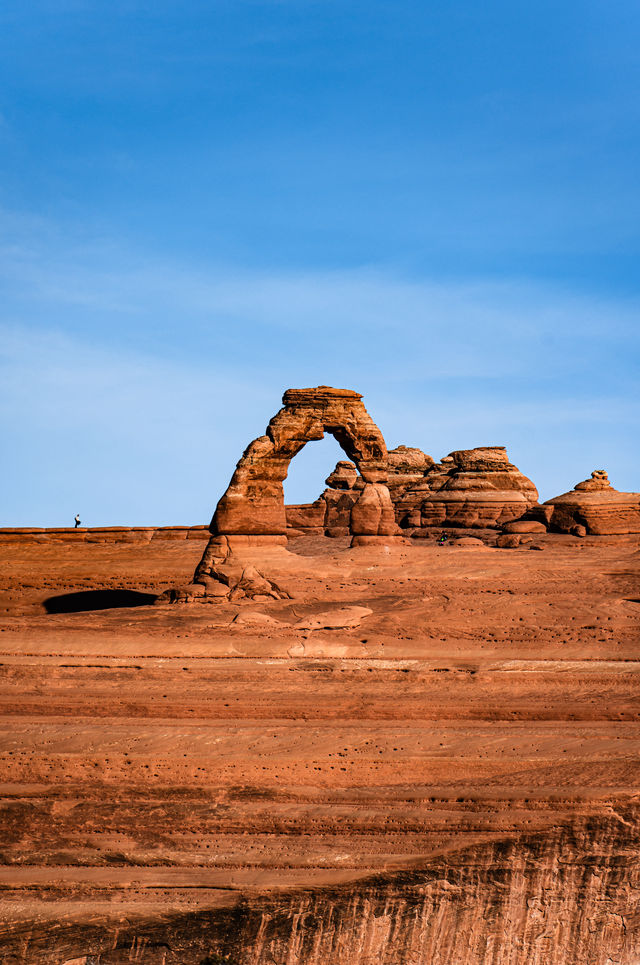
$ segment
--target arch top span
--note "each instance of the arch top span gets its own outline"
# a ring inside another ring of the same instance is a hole
[[[290,461],[309,441],[323,439],[325,431],[332,434],[350,459],[355,462],[365,483],[361,495],[352,510],[351,531],[355,536],[383,536],[395,534],[396,529],[393,509],[386,483],[388,470],[388,456],[384,438],[363,404],[361,394],[351,390],[320,386],[315,388],[289,389],[283,394],[283,406],[268,424],[265,435],[259,437],[249,444],[238,463],[228,488],[218,503],[211,525],[212,535],[273,536],[286,537],[286,521],[282,482],[286,478]]]

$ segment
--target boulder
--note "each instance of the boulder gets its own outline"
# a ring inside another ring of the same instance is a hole
[[[349,490],[353,489],[358,479],[358,472],[354,463],[347,460],[340,460],[325,481],[326,486],[331,489],[340,490]]]
[[[640,493],[619,492],[612,487],[605,470],[593,470],[590,479],[577,483],[573,490],[546,501],[543,507],[551,509],[549,526],[553,531],[571,533],[578,536],[584,528],[584,535],[620,535],[640,533]]]
[[[542,522],[535,520],[516,520],[504,524],[503,531],[507,533],[534,534],[542,534],[547,532],[547,528]]]
[[[393,507],[388,489],[386,485],[375,483],[366,483],[358,499],[354,504],[351,513],[351,531],[354,536],[381,536],[394,535],[397,529]]]
[[[205,590],[205,596],[208,598],[214,598],[225,599],[229,596],[230,590],[229,585],[211,577],[202,577],[202,584]]]
[[[325,535],[331,529],[341,528],[349,534],[351,523],[351,512],[360,495],[359,491],[352,489],[348,490],[340,489],[326,489],[322,497],[325,509],[323,524]]]
[[[515,548],[519,546],[521,541],[521,536],[518,534],[503,533],[496,538],[496,546],[500,548]]]
[[[172,603],[189,603],[198,598],[205,596],[205,587],[199,583],[185,584],[179,585],[169,588],[157,597],[155,604]]]

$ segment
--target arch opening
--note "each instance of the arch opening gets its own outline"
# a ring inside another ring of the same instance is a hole
[[[319,498],[325,488],[325,481],[339,461],[348,459],[348,456],[332,434],[326,433],[322,440],[316,440],[304,445],[290,461],[283,487],[285,506],[311,504]]]
[[[229,539],[266,539],[286,544],[287,526],[283,486],[291,461],[309,442],[322,440],[326,433],[332,435],[348,458],[355,463],[362,477],[362,486],[350,513],[348,530],[354,538],[375,538],[395,535],[396,529],[393,508],[387,486],[388,457],[384,438],[363,405],[361,394],[352,391],[321,386],[313,389],[290,389],[283,395],[283,407],[271,420],[264,435],[251,442],[238,463],[228,488],[218,503],[210,528],[213,540],[222,538],[222,545],[229,545]],[[203,562],[214,552],[213,543],[204,554]]]

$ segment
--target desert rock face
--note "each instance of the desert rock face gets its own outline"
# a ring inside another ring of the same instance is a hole
[[[538,494],[534,484],[509,462],[505,447],[493,446],[452,452],[439,463],[431,466],[424,475],[423,480],[403,494],[396,505],[396,512],[404,525],[429,527],[454,526],[473,528],[498,527],[509,520],[521,517],[530,506],[537,502]]]
[[[340,460],[325,481],[326,486],[331,489],[349,491],[355,488],[359,479],[357,468],[353,463],[347,460]]]
[[[434,460],[417,447],[399,446],[389,452],[389,469],[388,486],[394,503],[410,488],[421,483],[426,473],[434,466]]]
[[[531,506],[537,504],[538,494],[535,485],[510,463],[504,447],[480,447],[475,449],[454,451],[437,463],[419,448],[400,446],[388,452],[388,471],[387,484],[397,524],[404,529],[441,527],[486,528],[498,529],[508,521],[521,518]],[[349,531],[351,509],[358,499],[364,483],[352,463],[341,461],[327,479],[327,488],[315,503],[304,506],[287,507],[288,526],[307,532],[320,532],[321,503],[325,505],[324,532],[328,535],[342,535]]]
[[[325,432],[331,433],[356,465],[364,482],[361,495],[364,507],[357,513],[356,536],[386,536],[395,533],[393,510],[386,485],[388,470],[387,450],[383,437],[362,403],[362,396],[354,391],[321,386],[316,388],[287,390],[283,397],[283,407],[270,422],[264,435],[255,440],[248,446],[238,464],[227,490],[218,503],[211,525],[212,537],[275,537],[286,543],[287,524],[282,486],[291,460],[309,441],[322,439]]]
[[[550,527],[556,531],[565,532],[572,532],[579,527],[585,529],[585,534],[602,535],[640,533],[640,493],[621,493],[611,487],[606,470],[593,470],[590,479],[580,482],[569,492],[553,498],[543,504]]]
[[[541,554],[520,545],[507,551],[470,541],[400,540],[351,548],[348,538],[300,537],[283,547],[257,543],[217,567],[218,580],[239,593],[189,606],[154,605],[151,592],[191,578],[202,544],[187,538],[91,542],[60,532],[57,540],[39,542],[29,533],[0,545],[0,960],[3,965],[57,965],[78,959],[85,965],[477,965],[634,965],[640,960],[640,807],[638,536],[584,537],[540,532]]]
[[[341,459],[325,481],[327,487],[313,504],[288,505],[285,507],[289,537],[292,529],[302,533],[334,536],[345,536],[351,532],[351,511],[365,485],[353,462]]]

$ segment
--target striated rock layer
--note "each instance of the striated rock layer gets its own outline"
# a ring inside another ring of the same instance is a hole
[[[452,452],[439,465],[435,465],[425,476],[424,482],[430,487],[431,492],[418,487],[420,498],[417,502],[411,489],[404,497],[404,505],[410,513],[419,508],[421,526],[458,526],[466,528],[498,527],[509,520],[520,517],[538,498],[538,492],[532,482],[510,463],[504,447],[494,446]]]
[[[350,547],[348,539],[299,538],[286,549],[245,546],[245,560],[220,564],[219,577],[243,592],[194,607],[152,605],[149,590],[189,579],[199,556],[198,541],[4,543],[0,557],[0,956],[1,965],[57,965],[77,959],[104,965],[598,965],[636,965],[640,957],[639,875],[640,727],[638,708],[640,613],[638,594],[640,537],[571,537],[542,533],[537,554],[519,546],[508,552],[464,540],[440,547],[433,541]]]
[[[577,483],[573,490],[546,501],[543,506],[548,524],[553,530],[563,532],[572,532],[578,527],[583,528],[585,534],[598,535],[606,535],[640,533],[640,493],[621,493],[612,487],[609,481],[607,472],[603,470],[594,470],[590,479]]]
[[[397,523],[404,529],[447,527],[500,529],[505,523],[522,517],[538,501],[538,493],[533,483],[510,462],[504,447],[480,447],[475,449],[454,451],[437,463],[420,449],[401,446],[388,452],[388,472],[387,483]],[[343,535],[349,531],[351,508],[358,501],[363,482],[352,462],[339,462],[326,481],[327,488],[313,504],[286,507],[288,526],[303,532],[323,532],[327,535]]]
[[[630,819],[637,830],[638,809],[626,807],[618,816],[600,821],[585,820],[547,834],[496,842],[434,858],[428,868],[374,876],[355,884],[244,897],[230,908],[218,907],[194,914],[167,914],[162,922],[143,918],[134,924],[124,919],[110,941],[98,922],[86,922],[80,927],[60,922],[57,938],[58,953],[80,947],[103,950],[88,960],[99,965],[125,965],[133,961],[150,965],[210,965],[269,965],[292,962],[307,965],[451,965],[608,965],[634,965],[640,955],[640,935],[633,910],[640,888],[639,835],[627,833],[623,824]],[[50,929],[39,924],[29,934],[28,947],[41,965],[52,962]],[[10,954],[5,965],[22,965],[22,956]]]

